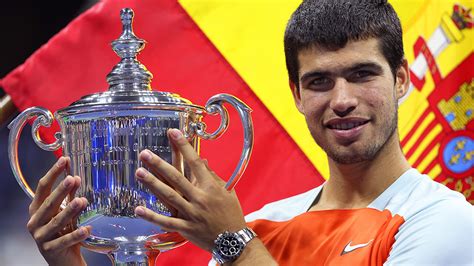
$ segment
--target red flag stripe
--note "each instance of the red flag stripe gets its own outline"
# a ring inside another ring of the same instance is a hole
[[[299,193],[324,182],[322,178],[304,154],[248,86],[201,31],[176,1],[154,1],[150,0],[138,1],[120,1],[108,0],[99,3],[76,19],[24,63],[3,79],[4,88],[12,97],[15,104],[22,110],[33,105],[46,107],[54,111],[69,104],[83,95],[106,89],[105,76],[118,60],[108,44],[120,35],[121,26],[118,16],[120,8],[127,6],[132,8],[136,11],[135,31],[138,36],[149,42],[139,58],[155,76],[153,87],[161,90],[176,92],[198,104],[204,104],[212,95],[224,92],[232,94],[243,100],[254,110],[252,114],[255,127],[255,147],[248,167],[244,177],[237,187],[237,191],[245,212],[250,212],[271,201]],[[229,109],[232,121],[227,131],[221,139],[214,142],[202,141],[202,156],[208,159],[212,168],[224,178],[230,175],[237,162],[242,146],[242,130],[235,111]],[[162,264],[204,265],[211,255],[189,244],[181,248],[162,254],[157,261]],[[58,127],[43,131],[43,136],[50,140]],[[212,131],[219,119],[204,118]]]
[[[438,123],[439,122],[435,119],[433,119],[426,128],[423,132],[415,142],[413,146],[407,151],[406,156],[408,158],[410,158],[417,149],[420,144],[424,139]]]
[[[425,118],[429,115],[431,109],[427,108],[425,110],[415,123],[407,134],[403,139],[401,142],[401,146],[404,147],[407,143],[413,136],[416,131],[423,122]]]
[[[419,165],[433,149],[435,146],[439,144],[442,139],[443,135],[441,133],[437,135],[423,151],[417,159],[413,164],[412,166],[416,168],[419,166]],[[433,160],[434,161],[435,161],[439,158],[435,157]]]
[[[423,172],[425,174],[431,173],[430,172],[436,165],[438,165],[438,160],[436,159],[432,161],[426,168]]]

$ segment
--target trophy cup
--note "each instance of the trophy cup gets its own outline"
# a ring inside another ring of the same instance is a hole
[[[80,176],[82,181],[76,196],[88,198],[89,206],[82,212],[73,226],[92,225],[91,236],[83,242],[83,246],[93,251],[107,254],[115,265],[149,265],[160,252],[181,246],[187,241],[176,232],[166,232],[159,227],[135,216],[134,209],[139,205],[144,206],[160,214],[170,216],[170,212],[151,192],[135,179],[135,170],[142,165],[138,158],[139,153],[144,149],[149,149],[171,164],[174,151],[167,137],[167,130],[171,128],[179,128],[198,153],[200,139],[215,139],[224,133],[228,125],[228,113],[223,104],[228,103],[238,111],[244,131],[243,149],[237,167],[225,185],[228,190],[232,189],[240,178],[247,165],[253,145],[253,127],[250,115],[250,108],[237,98],[227,94],[219,94],[210,98],[204,107],[196,105],[176,94],[151,90],[150,83],[152,75],[135,57],[144,47],[145,41],[136,37],[132,28],[133,10],[126,8],[120,12],[123,29],[121,36],[112,43],[113,50],[122,58],[107,76],[109,87],[108,91],[85,96],[65,108],[59,110],[54,114],[60,126],[60,131],[55,134],[56,141],[48,145],[39,137],[38,130],[41,126],[49,127],[54,119],[50,111],[40,107],[33,107],[25,110],[10,124],[9,147],[9,159],[15,178],[26,194],[33,198],[35,194],[26,181],[20,169],[18,158],[18,140],[25,123],[30,119],[36,117],[32,124],[32,136],[37,145],[46,151],[54,151],[62,147],[64,155],[71,158],[71,174]],[[202,119],[206,114],[221,115],[221,122],[217,130],[212,133],[206,132],[206,126]],[[186,162],[181,162],[176,168],[189,178]]]

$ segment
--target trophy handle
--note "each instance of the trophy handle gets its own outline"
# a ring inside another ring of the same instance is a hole
[[[10,129],[8,145],[8,152],[10,164],[14,175],[18,183],[25,193],[32,199],[34,198],[35,194],[25,179],[20,167],[18,157],[18,142],[23,128],[28,120],[36,116],[37,117],[33,122],[31,130],[32,136],[36,144],[41,148],[47,151],[56,151],[62,146],[62,138],[59,132],[55,133],[56,142],[49,144],[45,143],[39,136],[38,129],[42,126],[50,127],[53,120],[53,115],[49,110],[39,107],[32,107],[25,110],[12,121],[7,127]]]
[[[218,94],[211,97],[206,104],[206,111],[210,114],[219,114],[221,117],[221,122],[217,130],[212,133],[205,132],[206,126],[203,122],[195,122],[193,126],[197,135],[204,139],[215,139],[221,136],[227,129],[229,122],[228,112],[223,105],[224,103],[228,103],[234,107],[238,111],[242,124],[244,132],[244,138],[243,147],[240,159],[236,168],[224,187],[228,190],[232,190],[240,179],[248,164],[252,150],[254,137],[252,120],[250,115],[251,109],[243,102],[234,96],[227,94]]]

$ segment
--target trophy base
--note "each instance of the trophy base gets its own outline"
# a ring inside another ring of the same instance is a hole
[[[181,235],[175,232],[167,232],[162,230],[157,226],[139,218],[123,217],[112,217],[96,214],[90,219],[78,225],[83,226],[88,225],[92,226],[92,235],[83,241],[82,245],[86,248],[94,252],[107,254],[113,262],[113,265],[154,265],[154,263],[149,264],[152,259],[157,257],[159,253],[179,247],[187,242]]]
[[[121,243],[114,241],[109,241],[96,237],[92,236],[87,239],[81,244],[86,248],[94,252],[107,254],[114,266],[155,266],[155,261],[159,254],[162,252],[182,246],[187,242],[182,236],[174,232],[169,233],[164,233],[150,236],[146,238],[146,241],[141,241]]]
[[[108,256],[111,261],[113,266],[156,266],[156,260],[160,253],[159,251],[151,251],[144,254],[141,252],[127,252],[109,253]]]
[[[92,236],[83,241],[82,246],[94,252],[107,254],[112,253],[121,253],[119,252],[129,253],[162,252],[182,246],[188,241],[181,236],[181,235],[175,232],[168,232],[149,236],[144,239],[140,237],[134,241],[129,239],[127,242],[120,242],[107,240],[98,237]]]

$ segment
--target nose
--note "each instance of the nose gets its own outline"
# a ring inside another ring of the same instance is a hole
[[[330,107],[338,116],[343,117],[349,114],[355,109],[358,104],[358,100],[355,94],[354,88],[352,88],[348,82],[343,78],[337,78],[332,91],[333,92],[331,98]]]

